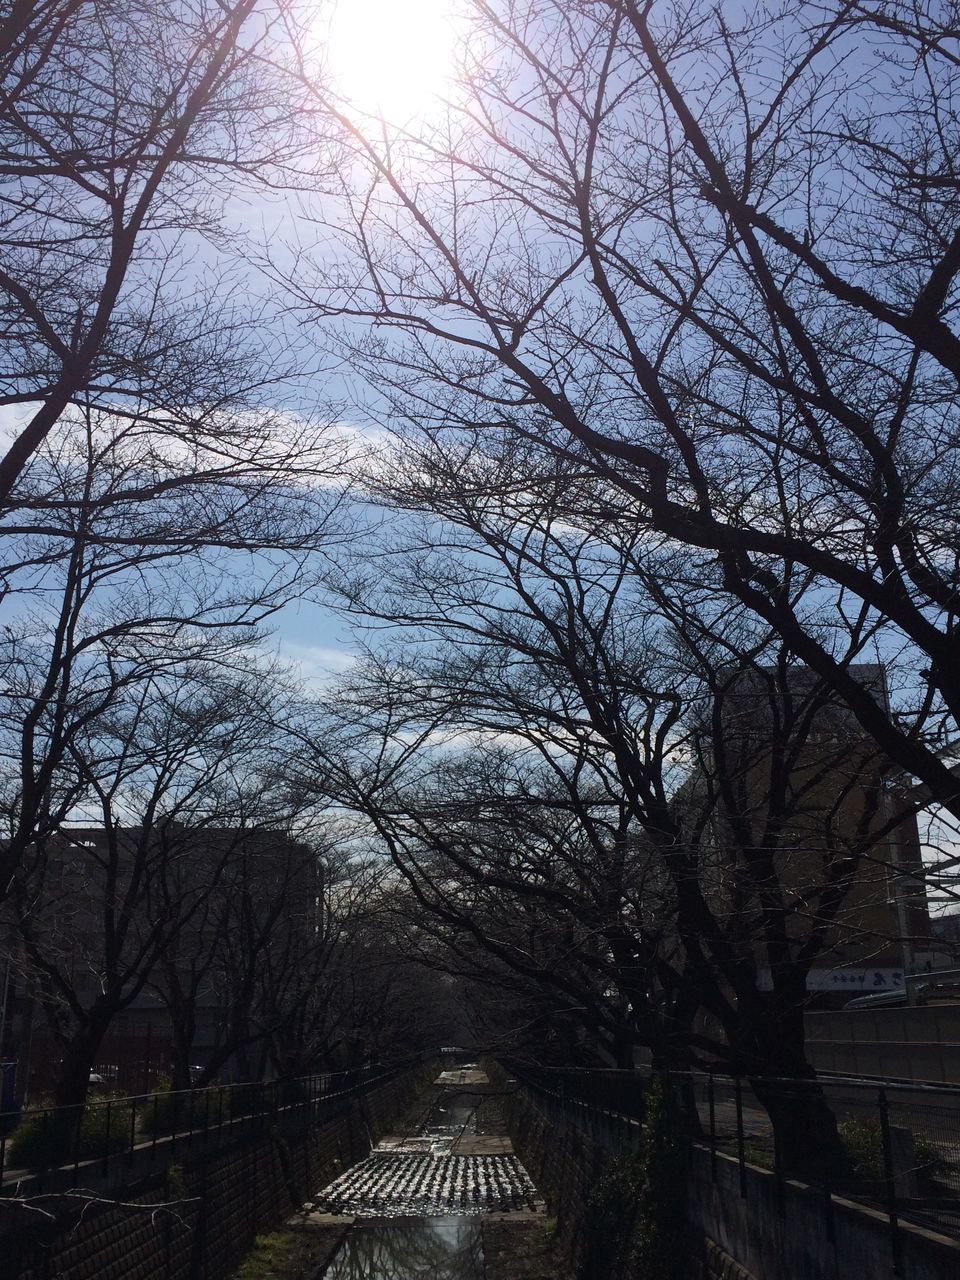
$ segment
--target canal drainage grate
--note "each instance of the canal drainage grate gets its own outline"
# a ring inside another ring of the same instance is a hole
[[[543,1211],[543,1205],[530,1178],[515,1155],[493,1156],[445,1156],[380,1152],[348,1170],[322,1191],[311,1208],[321,1212],[369,1217],[394,1217],[416,1215],[467,1215],[491,1212]]]

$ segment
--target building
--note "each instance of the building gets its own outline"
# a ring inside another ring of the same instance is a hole
[[[713,852],[703,868],[712,903],[729,912],[731,937],[743,947],[756,952],[760,987],[772,981],[763,944],[761,889],[766,883],[784,917],[794,956],[801,957],[805,945],[822,939],[806,982],[815,1004],[840,1005],[858,994],[902,989],[905,974],[940,963],[928,910],[920,838],[907,786],[849,711],[825,690],[813,672],[799,666],[761,667],[725,673],[706,715],[698,744],[700,767],[686,799],[714,797],[709,829]],[[863,663],[849,670],[881,699],[887,699],[883,669]]]
[[[311,945],[320,927],[322,881],[316,853],[284,833],[261,829],[197,827],[159,823],[151,828],[64,828],[33,855],[22,894],[6,927],[12,973],[5,1024],[5,1054],[20,1061],[20,1092],[29,1084],[31,1094],[50,1090],[61,1068],[65,1042],[87,1021],[98,1035],[107,1020],[96,1059],[96,1074],[132,1090],[144,1089],[174,1064],[203,1066],[216,1057],[224,1079],[243,1073],[241,1042],[269,1001],[268,984]]]

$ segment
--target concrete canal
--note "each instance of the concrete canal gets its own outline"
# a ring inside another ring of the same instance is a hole
[[[342,1223],[346,1230],[342,1243],[323,1275],[328,1280],[499,1280],[501,1268],[492,1271],[484,1254],[484,1234],[495,1222],[501,1238],[508,1223],[525,1224],[524,1242],[530,1240],[530,1227],[543,1239],[546,1225],[544,1205],[504,1130],[498,1098],[486,1074],[471,1063],[440,1074],[417,1114],[408,1118],[404,1130],[384,1138],[365,1160],[349,1169],[325,1188],[304,1209],[303,1221],[320,1227]]]
[[[481,1232],[478,1223],[469,1217],[411,1219],[407,1218],[369,1220],[357,1223],[350,1231],[325,1274],[325,1280],[422,1280],[485,1280]]]

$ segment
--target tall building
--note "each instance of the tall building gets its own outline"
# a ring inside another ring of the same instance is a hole
[[[808,989],[823,1004],[841,1004],[856,995],[903,988],[905,973],[935,964],[937,952],[927,907],[919,833],[907,786],[846,707],[824,690],[814,673],[797,665],[730,671],[716,691],[699,740],[701,775],[693,785],[700,796],[712,792],[716,798],[709,824],[714,853],[704,871],[713,904],[729,911],[729,932],[746,948],[756,951],[760,986],[771,981],[762,944],[764,884],[772,886],[797,958],[805,945],[820,941],[809,972]],[[883,669],[864,663],[849,670],[879,698],[886,699]]]

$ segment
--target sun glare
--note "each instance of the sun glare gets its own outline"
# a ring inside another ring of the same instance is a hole
[[[457,32],[453,0],[337,0],[325,34],[324,62],[334,87],[355,110],[380,115],[396,125],[427,114],[443,95],[454,70],[454,54]]]

